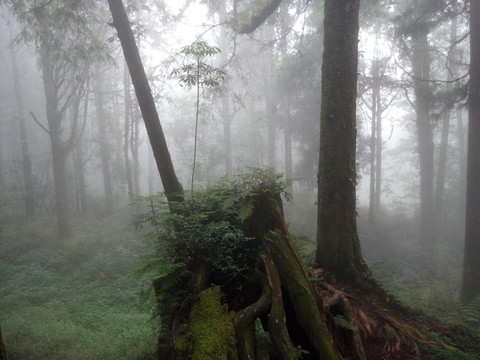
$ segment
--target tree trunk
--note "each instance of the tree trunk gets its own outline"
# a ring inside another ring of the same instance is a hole
[[[113,209],[113,195],[110,165],[110,152],[107,137],[106,118],[105,109],[103,77],[102,77],[100,65],[97,63],[95,67],[95,78],[96,82],[95,103],[98,131],[98,141],[100,149],[100,153],[105,197],[105,209],[107,213],[111,213]]]
[[[68,152],[63,144],[62,137],[61,115],[58,109],[57,91],[53,79],[53,67],[47,58],[42,58],[42,65],[43,82],[46,100],[46,109],[51,145],[53,172],[53,176],[55,192],[55,198],[58,232],[59,239],[66,239],[71,236],[70,213],[68,197],[68,188],[66,174],[66,160]]]
[[[7,356],[6,351],[5,345],[1,328],[1,325],[0,327],[0,360],[8,360]]]
[[[285,163],[285,180],[287,184],[287,192],[293,196],[293,183],[292,185],[293,177],[292,150],[292,123],[290,111],[290,99],[288,94],[284,94],[283,99],[284,127],[284,135],[285,155],[284,159]],[[281,35],[280,40],[280,47],[282,59],[287,59],[287,40],[289,19],[288,8],[289,2],[283,2],[280,6],[280,13],[281,17],[280,22],[281,29],[280,30]]]
[[[429,25],[425,23],[417,23],[412,33],[413,41],[413,48],[412,61],[414,80],[415,104],[418,147],[420,170],[420,234],[423,245],[433,245],[434,219],[434,202],[433,198],[434,178],[434,147],[430,114],[432,94],[429,82],[430,76],[430,58],[429,54],[428,29]]]
[[[468,302],[480,294],[480,278],[478,275],[480,272],[480,223],[477,218],[480,213],[480,101],[480,0],[472,0],[470,3],[470,65],[469,72],[470,76],[468,101],[469,107],[468,149],[467,162],[467,187],[466,210],[465,235],[465,247],[462,284],[461,293],[461,297],[464,302]]]
[[[133,184],[132,171],[132,167],[129,158],[130,131],[131,123],[131,112],[132,104],[130,90],[130,83],[127,65],[125,63],[124,68],[124,128],[124,149],[123,147],[126,175],[128,196],[133,197],[135,194]]]
[[[327,0],[325,4],[324,27],[324,49],[322,69],[322,92],[320,128],[320,152],[318,182],[318,213],[316,263],[332,274],[335,278],[344,280],[357,278],[366,271],[360,248],[356,225],[356,166],[355,162],[356,140],[356,89],[357,73],[359,0]]]
[[[165,193],[169,202],[183,200],[183,189],[176,176],[171,159],[170,155],[160,122],[153,97],[133,34],[124,6],[121,0],[108,0],[113,19],[113,25],[117,31],[135,90],[154,155],[161,178]]]
[[[27,216],[32,216],[35,212],[35,201],[33,183],[32,167],[25,121],[25,117],[22,93],[20,86],[20,79],[17,62],[17,57],[13,47],[10,50],[11,55],[12,69],[14,84],[16,107],[16,115],[18,120],[19,126],[20,139],[22,156],[22,163],[25,198],[25,210]],[[12,28],[14,23],[10,23],[9,30],[10,39],[13,41]]]

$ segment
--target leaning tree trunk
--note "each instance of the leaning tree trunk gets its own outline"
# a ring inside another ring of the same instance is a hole
[[[128,18],[123,4],[121,0],[108,0],[109,5],[113,20],[113,25],[116,29],[120,40],[125,58],[145,124],[149,139],[161,178],[165,193],[169,202],[183,201],[183,189],[176,176],[171,158],[160,122],[154,99],[148,81]]]

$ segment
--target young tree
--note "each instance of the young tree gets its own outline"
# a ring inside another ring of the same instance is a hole
[[[463,271],[461,294],[461,298],[465,303],[480,295],[480,278],[478,275],[480,272],[480,223],[478,219],[480,212],[480,101],[480,0],[470,0],[470,66],[469,71],[470,79],[469,83],[468,102],[469,107],[468,114],[469,118],[468,137],[467,174],[467,188],[465,230],[465,247]]]

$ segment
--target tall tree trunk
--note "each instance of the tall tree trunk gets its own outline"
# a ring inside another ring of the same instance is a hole
[[[124,68],[124,120],[124,149],[123,147],[126,174],[127,186],[128,195],[132,197],[135,195],[133,184],[132,169],[131,163],[129,159],[130,130],[131,122],[131,111],[132,105],[130,89],[130,83],[128,69],[127,65],[125,63]]]
[[[223,85],[221,107],[221,115],[223,120],[225,161],[225,172],[228,179],[233,179],[233,156],[232,151],[231,128],[232,118],[231,120],[230,101],[230,94],[229,90],[228,79],[225,79]],[[219,46],[221,50],[220,55],[220,62],[222,66],[226,66],[228,59],[228,53],[227,24],[227,3],[223,2],[220,6],[219,17],[220,24],[225,24],[220,27]]]
[[[43,80],[46,102],[46,111],[51,144],[52,161],[53,169],[53,176],[55,192],[55,198],[58,232],[59,239],[66,239],[71,236],[70,213],[68,195],[68,187],[66,173],[66,161],[68,152],[63,143],[62,136],[61,115],[58,109],[57,91],[53,79],[53,68],[48,59],[42,57],[42,68]]]
[[[380,94],[377,97],[376,113],[377,111],[376,120],[376,138],[375,136],[376,143],[375,147],[376,151],[376,160],[375,158],[376,169],[375,182],[376,180],[375,189],[375,210],[377,214],[381,212],[382,177],[382,156],[383,148],[382,125],[382,115],[385,109],[383,107]]]
[[[111,213],[113,209],[113,195],[110,165],[110,153],[107,136],[106,120],[104,94],[104,83],[100,65],[97,63],[95,67],[95,77],[96,83],[95,102],[96,114],[98,129],[98,141],[100,149],[101,164],[105,196],[105,209],[107,213]]]
[[[355,161],[356,139],[356,93],[358,50],[359,0],[326,0],[324,19],[324,48],[322,70],[322,91],[320,129],[320,152],[318,182],[318,213],[316,263],[325,269],[338,279],[356,279],[367,270],[361,252],[357,231],[356,218],[356,165]]]
[[[275,106],[272,93],[271,85],[271,80],[273,76],[273,46],[269,46],[267,53],[267,58],[265,66],[264,86],[265,102],[266,112],[267,126],[268,148],[267,163],[270,168],[275,169],[276,167],[276,129]],[[274,32],[269,28],[269,33]]]
[[[376,211],[375,207],[376,203],[375,201],[376,197],[376,149],[377,143],[376,139],[377,129],[377,101],[379,96],[379,92],[380,86],[378,76],[378,68],[377,64],[374,59],[372,66],[372,92],[371,121],[370,148],[370,165],[369,204],[368,221],[371,225],[375,225],[375,219]]]
[[[293,177],[292,150],[292,123],[290,111],[290,96],[285,94],[283,98],[284,128],[284,135],[285,155],[284,159],[285,163],[285,179],[287,183],[287,192],[293,196],[293,183],[292,185]],[[280,24],[281,27],[280,31],[281,35],[280,42],[280,48],[282,56],[282,59],[287,60],[287,39],[289,23],[289,18],[288,9],[289,3],[284,1],[280,6],[280,13],[281,17]]]
[[[18,121],[21,147],[22,159],[23,180],[24,184],[25,211],[27,216],[32,216],[35,211],[35,202],[33,180],[31,158],[29,148],[25,119],[24,107],[22,93],[20,83],[20,78],[17,64],[18,60],[13,46],[10,50],[11,57],[15,96],[16,108],[16,114]],[[11,23],[9,27],[9,35],[12,42],[13,40],[13,30],[12,32],[13,23]]]
[[[470,0],[470,65],[469,72],[470,76],[468,101],[469,107],[468,149],[467,162],[467,187],[466,210],[465,235],[465,247],[461,296],[462,300],[466,302],[480,295],[480,278],[478,275],[480,272],[480,223],[479,219],[480,209],[480,102],[480,0]]]
[[[146,127],[149,138],[165,192],[169,203],[183,200],[183,189],[177,178],[160,122],[153,97],[133,34],[124,6],[121,0],[108,0],[109,6],[113,19],[113,25],[117,30],[136,94]]]
[[[425,23],[417,23],[412,33],[413,41],[413,48],[412,61],[414,80],[415,104],[418,148],[420,171],[420,234],[422,242],[425,244],[433,245],[434,221],[434,200],[433,196],[434,180],[434,149],[432,129],[430,114],[432,93],[429,82],[430,76],[430,62],[428,37],[429,29],[429,24]]]

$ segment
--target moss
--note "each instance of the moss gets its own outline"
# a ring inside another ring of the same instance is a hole
[[[478,358],[474,355],[465,353],[461,351],[454,348],[448,349],[443,349],[429,346],[425,344],[420,344],[419,347],[421,353],[422,359],[429,360],[474,360]]]
[[[201,292],[196,302],[192,307],[190,314],[190,330],[192,338],[192,360],[202,360],[206,359],[221,360],[237,360],[235,335],[232,317],[221,303],[221,295],[219,287],[212,287]]]

